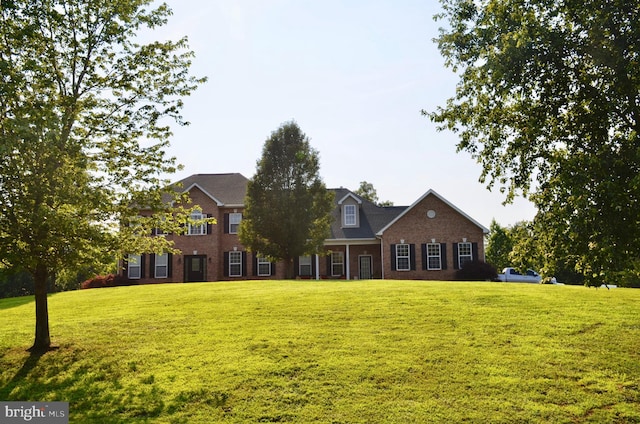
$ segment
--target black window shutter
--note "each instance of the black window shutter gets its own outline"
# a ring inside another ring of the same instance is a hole
[[[253,255],[252,253],[252,267],[253,269],[252,274],[253,276],[257,276],[258,274],[258,264],[257,257],[258,255],[254,253]]]
[[[242,276],[247,276],[247,253],[246,251],[242,251]]]
[[[209,221],[206,225],[206,234],[212,234],[213,232],[213,226]],[[207,219],[208,218],[210,218],[213,216],[210,214],[206,214]]]
[[[311,259],[311,276],[314,277],[315,277],[316,273],[316,266],[315,255],[310,255]]]
[[[141,271],[140,272],[140,278],[145,278],[145,267],[146,269],[145,259],[146,255],[145,254],[141,254],[140,267]]]
[[[276,262],[271,262],[271,274],[269,274],[273,276],[276,275]]]
[[[229,275],[229,252],[224,252],[224,264],[223,275],[226,277],[230,276]]]
[[[225,234],[229,234],[229,213],[225,213],[224,216],[224,232]]]
[[[442,270],[446,270],[447,268],[447,260],[446,247],[446,243],[442,243],[440,244],[441,262],[441,268]]]
[[[454,269],[460,269],[459,263],[458,248],[458,243],[453,243],[453,259]]]
[[[415,244],[410,244],[410,269],[412,270],[416,270],[416,255]]]
[[[473,242],[472,245],[472,259],[473,261],[477,261],[479,260],[478,255],[478,244],[477,242]]]
[[[293,261],[294,265],[294,271],[293,273],[294,277],[299,276],[299,257],[295,257]]]
[[[332,255],[330,254],[326,256],[325,255],[326,263],[326,274],[329,278],[332,274]]]
[[[170,279],[172,276],[173,267],[172,264],[172,255],[173,254],[169,253],[167,255],[167,275]]]
[[[154,253],[149,255],[149,268],[150,278],[155,278],[155,266],[156,254]]]
[[[390,247],[390,256],[391,266],[391,270],[394,271],[396,270],[396,246],[395,244],[391,244]]]
[[[421,250],[422,266],[422,270],[427,270],[428,268],[427,264],[428,266],[427,249],[427,244],[423,244],[425,243],[421,244]]]

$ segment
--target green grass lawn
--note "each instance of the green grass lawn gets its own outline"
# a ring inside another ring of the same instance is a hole
[[[287,422],[306,423],[543,422],[640,422],[640,290],[492,283],[426,282],[422,281],[306,282],[251,282],[153,285],[88,290],[55,294],[49,300],[52,340],[60,348],[37,357],[25,352],[33,339],[34,305],[30,298],[0,299],[0,400],[69,401],[72,423],[142,423]]]

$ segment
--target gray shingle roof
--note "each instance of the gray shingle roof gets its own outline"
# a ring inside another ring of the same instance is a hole
[[[230,206],[240,206],[244,204],[244,199],[246,194],[248,179],[239,173],[229,173],[227,174],[194,174],[176,183],[176,189],[181,192],[186,191],[196,185],[221,205]]]
[[[373,203],[356,195],[348,189],[342,188],[338,189],[329,189],[335,193],[334,208],[332,212],[331,239],[335,240],[346,239],[375,239],[377,233],[407,209],[407,206],[380,207]],[[244,206],[244,199],[246,194],[248,179],[239,173],[230,173],[228,174],[194,174],[177,182],[174,187],[180,192],[185,192],[197,186],[222,206]],[[363,201],[359,209],[359,218],[360,226],[356,228],[342,228],[341,221],[341,208],[338,202],[349,194]]]
[[[335,194],[335,206],[332,212],[331,239],[376,239],[376,233],[403,212],[408,207],[402,206],[380,207],[373,203],[356,195],[348,189],[341,188],[339,189],[331,189]],[[337,202],[350,193],[354,196],[362,201],[361,207],[359,209],[360,226],[357,228],[342,228],[341,221],[341,209]]]

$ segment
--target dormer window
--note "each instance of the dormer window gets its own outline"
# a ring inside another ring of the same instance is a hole
[[[344,215],[344,226],[356,226],[357,224],[356,214],[357,210],[356,205],[346,204],[348,205],[344,205],[343,209]]]
[[[350,192],[337,202],[340,207],[342,218],[341,223],[342,227],[348,227],[355,228],[360,226],[359,217],[359,210],[362,200],[352,193]]]

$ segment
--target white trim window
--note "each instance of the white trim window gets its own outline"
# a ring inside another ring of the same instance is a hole
[[[242,251],[230,251],[229,254],[229,277],[242,277]]]
[[[163,253],[163,254],[155,256],[154,268],[154,278],[168,278],[168,253]]]
[[[311,276],[312,274],[312,260],[311,256],[300,256],[299,259],[299,275],[302,276]]]
[[[257,275],[260,276],[270,276],[271,274],[271,263],[268,259],[258,256],[256,260],[257,264]]]
[[[343,206],[344,218],[344,226],[356,226],[357,224],[356,213],[357,209],[356,206],[357,205],[347,204]]]
[[[127,260],[127,271],[129,279],[141,279],[141,255],[129,254]]]
[[[473,260],[473,256],[472,243],[468,242],[462,242],[458,244],[458,259],[459,267],[462,268],[466,262],[469,262]]]
[[[189,223],[188,226],[188,230],[187,235],[206,235],[206,223],[202,222],[197,224]],[[193,221],[200,221],[206,218],[202,213],[202,212],[198,210],[194,210],[189,217]]]
[[[344,275],[344,253],[340,251],[336,252],[331,252],[331,276],[340,276]]]
[[[396,244],[396,271],[409,271],[411,266],[410,259],[410,248],[409,244]]]
[[[238,232],[239,226],[242,219],[242,213],[230,213],[229,216],[229,234],[237,234]]]
[[[428,243],[427,246],[427,270],[442,270],[441,255],[441,243]]]

